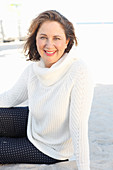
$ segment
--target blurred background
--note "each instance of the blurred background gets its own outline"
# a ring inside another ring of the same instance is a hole
[[[28,0],[30,1],[24,0],[5,0],[0,2],[0,72],[1,82],[0,87],[1,91],[5,90],[5,89],[10,87],[20,74],[20,73],[30,62],[26,61],[22,51],[23,46],[25,38],[27,34],[28,29],[33,18],[34,18],[41,12],[45,10],[53,9],[57,10],[65,16],[74,24],[75,28],[75,32],[78,39],[78,47],[76,47],[76,55],[84,60],[88,65],[92,73],[93,78],[95,84],[113,84],[113,75],[112,77],[113,69],[113,15],[112,0],[68,0],[69,1],[63,0],[59,0],[55,1],[51,0]]]

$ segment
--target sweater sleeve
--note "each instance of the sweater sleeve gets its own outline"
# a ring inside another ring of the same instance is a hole
[[[74,86],[72,90],[71,96],[70,113],[70,132],[71,134],[74,147],[74,151],[78,170],[90,170],[89,148],[88,133],[88,123],[90,112],[92,102],[93,94],[93,83],[91,77],[87,68],[86,67],[82,67],[78,72],[76,80]]]
[[[29,65],[23,72],[20,76],[16,83],[14,84],[12,88],[7,91],[0,94],[0,107],[1,107],[5,108],[4,107],[8,108],[11,107],[15,107],[15,106],[20,104],[27,100],[28,96],[27,87],[28,77]]]

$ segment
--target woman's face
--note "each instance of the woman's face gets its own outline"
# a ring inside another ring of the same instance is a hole
[[[47,21],[43,23],[39,29],[36,36],[36,43],[37,49],[45,64],[46,65],[44,66],[49,68],[61,58],[64,53],[64,52],[67,47],[67,43],[68,45],[69,40],[66,40],[66,36],[64,30],[60,24],[58,22],[54,21]]]

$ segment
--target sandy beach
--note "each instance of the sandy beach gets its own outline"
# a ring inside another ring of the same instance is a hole
[[[94,96],[89,121],[89,138],[90,152],[91,166],[91,170],[113,170],[113,84],[104,84],[99,83],[95,84]],[[9,88],[12,84],[17,78],[20,73],[28,63],[26,64],[21,52],[21,48],[17,48],[17,46],[13,44],[11,50],[11,47],[0,45],[0,78],[1,76],[0,92],[4,91]],[[31,170],[77,170],[76,166],[75,161],[72,161],[68,162],[60,163],[53,165],[39,165],[27,164],[7,165],[0,165],[0,170]],[[22,43],[19,43],[20,47],[21,47]],[[13,67],[13,69],[11,69],[11,68],[11,63]],[[6,68],[5,66],[7,66],[7,70]],[[7,75],[9,74],[10,76]]]

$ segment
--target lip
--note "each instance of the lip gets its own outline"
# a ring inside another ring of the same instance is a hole
[[[44,50],[45,54],[48,56],[52,56],[57,52],[55,51],[50,51]]]

